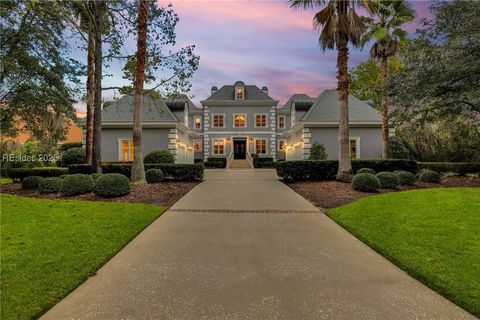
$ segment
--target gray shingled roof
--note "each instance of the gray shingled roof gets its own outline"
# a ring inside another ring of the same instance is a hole
[[[116,101],[105,102],[102,112],[102,123],[133,122],[134,96],[132,95],[127,95]],[[178,122],[178,120],[171,112],[162,99],[155,99],[145,94],[143,99],[142,120],[144,123],[153,122]]]
[[[172,98],[164,99],[165,102],[169,108],[173,111],[174,109],[177,110],[183,110],[184,108],[185,102],[188,107],[189,111],[189,114],[202,114],[203,110],[196,107],[194,103],[189,99],[187,95],[183,94],[177,96]]]
[[[293,94],[290,98],[284,105],[283,107],[277,109],[277,114],[290,114],[291,110],[292,103],[296,101],[296,104],[302,105],[306,103],[312,103],[315,101],[315,97],[314,99],[306,94],[302,93],[300,94]]]
[[[203,101],[206,102],[211,101],[226,100],[235,100],[235,85],[224,85],[209,97]],[[261,89],[254,85],[245,85],[245,100],[265,100],[274,102],[275,100],[268,95],[264,93]]]
[[[335,90],[325,90],[319,95],[314,104],[310,109],[300,120],[302,122],[338,122],[339,115],[338,100],[338,92]],[[381,121],[380,115],[377,110],[365,102],[349,94],[348,100],[349,104],[349,122],[380,123]]]

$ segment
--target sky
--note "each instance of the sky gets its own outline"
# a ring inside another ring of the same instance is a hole
[[[199,101],[207,98],[213,85],[220,87],[226,84],[232,84],[238,80],[261,87],[268,86],[270,96],[279,101],[280,108],[293,93],[305,93],[314,97],[324,90],[336,87],[336,51],[330,50],[323,53],[318,44],[318,31],[314,30],[311,23],[315,11],[293,10],[283,1],[221,1],[181,0],[171,2],[175,11],[180,19],[176,29],[178,47],[195,43],[195,53],[200,56],[200,64],[192,79],[192,101],[199,107]],[[417,14],[416,20],[404,27],[412,36],[418,26],[419,18],[430,17],[428,8],[431,2],[423,1],[410,1]],[[120,64],[113,63],[107,71],[111,75],[104,80],[104,86],[116,86],[124,84]],[[350,50],[349,69],[369,59],[367,46],[362,50],[356,49]],[[126,44],[128,50],[134,52],[135,41]],[[112,99],[114,92],[105,92],[104,96],[106,100]],[[168,1],[158,0],[159,5],[168,5]],[[84,105],[78,104],[78,109],[84,111]],[[83,53],[77,57],[82,60]]]

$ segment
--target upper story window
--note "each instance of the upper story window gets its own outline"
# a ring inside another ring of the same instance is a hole
[[[267,114],[256,114],[255,117],[255,127],[266,127],[267,125]]]
[[[234,123],[234,127],[237,128],[242,128],[246,127],[246,114],[235,114],[233,115]]]
[[[225,126],[225,115],[223,114],[214,114],[212,115],[213,119],[213,124],[212,122],[213,127],[220,128],[226,127]]]
[[[285,127],[285,116],[278,116],[278,128],[280,129],[284,129]]]
[[[201,129],[202,127],[202,117],[200,116],[195,116],[194,119],[194,125],[195,129]]]

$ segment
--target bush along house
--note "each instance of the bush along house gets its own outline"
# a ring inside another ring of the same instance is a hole
[[[283,107],[277,108],[278,101],[269,96],[268,88],[244,84],[241,80],[232,85],[225,85],[220,88],[212,87],[210,96],[201,102],[202,108],[197,108],[185,95],[171,100],[145,96],[143,108],[143,155],[155,150],[168,150],[174,157],[176,163],[192,163],[196,161],[207,161],[207,163],[221,163],[220,167],[239,168],[250,168],[262,161],[289,160],[301,160],[310,158],[310,149],[314,143],[323,144],[329,159],[338,159],[338,95],[336,90],[326,90],[315,98],[302,94],[294,94]],[[132,135],[134,96],[125,96],[119,100],[105,103],[102,113],[102,161],[133,161],[133,146]],[[379,158],[381,154],[381,121],[378,111],[366,103],[349,95],[350,139],[351,158]]]

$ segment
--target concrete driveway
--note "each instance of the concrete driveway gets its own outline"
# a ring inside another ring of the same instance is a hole
[[[273,170],[207,170],[206,180],[191,191],[129,244],[100,270],[47,313],[42,319],[289,319],[473,319],[475,318],[412,278],[349,234],[288,187],[278,181]]]

